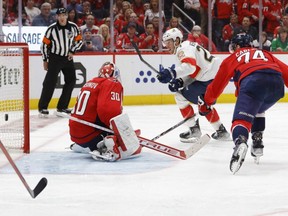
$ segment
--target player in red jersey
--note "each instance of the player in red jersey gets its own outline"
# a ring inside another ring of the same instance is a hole
[[[276,58],[270,52],[251,47],[252,37],[246,33],[236,35],[232,40],[231,46],[234,52],[222,62],[215,78],[207,88],[204,97],[199,97],[199,112],[206,116],[210,111],[210,107],[223,91],[228,82],[232,77],[236,88],[235,93],[237,100],[235,105],[231,129],[233,140],[235,145],[232,157],[230,163],[230,169],[234,174],[239,170],[245,158],[247,151],[247,141],[251,130],[253,144],[251,148],[251,155],[258,161],[259,157],[263,155],[263,147],[262,136],[265,129],[265,111],[274,105],[278,100],[284,96],[284,84],[288,87],[288,66]]]
[[[71,140],[76,143],[71,145],[71,149],[76,152],[87,153],[91,153],[94,159],[99,160],[113,161],[126,158],[132,155],[136,155],[141,152],[141,148],[139,142],[135,133],[129,125],[131,125],[127,116],[125,116],[122,112],[123,87],[120,81],[120,72],[114,64],[110,62],[107,62],[100,68],[98,76],[87,82],[81,89],[78,95],[77,100],[71,115],[76,118],[82,120],[107,128],[111,127],[118,136],[115,136],[108,132],[106,132],[70,119],[69,123]],[[124,122],[127,130],[123,136],[121,126]],[[129,140],[125,140],[127,135],[129,135]]]

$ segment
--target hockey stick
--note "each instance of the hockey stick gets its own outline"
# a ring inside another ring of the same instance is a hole
[[[145,64],[151,69],[158,74],[159,74],[159,71],[157,70],[151,65],[146,61],[144,60],[138,47],[136,43],[132,40],[130,40],[132,44],[132,45],[135,49],[141,61]]]
[[[140,144],[140,145],[159,152],[178,158],[184,160],[188,159],[190,157],[198,151],[206,144],[210,141],[210,137],[207,133],[200,138],[198,142],[188,148],[189,149],[183,150],[177,149],[148,139],[138,136],[137,136],[139,140]],[[56,115],[71,119],[72,120],[94,128],[102,130],[107,132],[114,133],[114,131],[87,121],[79,119],[75,117],[65,114],[59,113]]]
[[[106,132],[113,133],[114,133],[114,131],[110,129],[103,127],[99,125],[94,124],[84,120],[79,119],[69,115],[61,113],[57,113],[57,115],[63,117],[68,118],[74,121],[90,126],[101,130]],[[152,139],[150,140],[154,141],[164,135],[178,127],[183,124],[190,119],[196,116],[195,115],[195,114],[190,117],[184,119],[175,125],[169,128],[160,134],[156,136]]]
[[[1,141],[0,139],[0,147],[3,152],[11,165],[16,173],[20,179],[31,196],[32,198],[36,198],[43,190],[47,185],[48,182],[46,178],[44,177],[39,181],[34,190],[32,190],[29,186],[21,173],[14,162],[10,155]]]
[[[162,136],[173,130],[183,124],[190,119],[196,116],[196,114],[195,114],[190,117],[184,119],[178,123],[171,127],[166,130],[158,135],[151,139],[153,141],[160,138]]]

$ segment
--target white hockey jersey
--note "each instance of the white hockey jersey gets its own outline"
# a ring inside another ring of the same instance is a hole
[[[197,43],[188,41],[184,41],[177,49],[176,54],[177,60],[176,69],[175,67],[176,73],[176,78],[182,78],[185,83],[191,83],[191,79],[201,81],[208,81],[214,78],[218,70],[221,63],[220,59],[214,56],[207,50],[201,46]]]

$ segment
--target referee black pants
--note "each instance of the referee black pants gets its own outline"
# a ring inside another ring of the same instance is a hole
[[[61,70],[64,76],[64,82],[65,82],[63,87],[62,92],[57,105],[57,109],[67,109],[71,98],[71,95],[75,85],[76,81],[76,76],[75,71],[74,64],[73,60],[69,61],[67,57],[57,56],[59,55],[50,54],[49,59],[48,66],[48,70],[46,74],[45,78],[43,82],[43,86],[42,91],[39,102],[38,107],[39,110],[43,109],[47,109],[52,97],[57,83],[58,75]]]

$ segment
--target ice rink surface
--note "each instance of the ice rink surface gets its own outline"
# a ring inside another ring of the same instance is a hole
[[[48,119],[39,119],[35,110],[31,112],[31,153],[27,155],[11,153],[18,167],[32,189],[42,177],[47,177],[48,185],[36,199],[32,199],[1,151],[0,156],[0,216],[68,216],[162,216],[278,216],[288,215],[288,129],[287,125],[288,113],[288,103],[279,103],[266,112],[266,130],[264,134],[264,155],[260,160],[260,165],[255,164],[249,150],[242,168],[233,176],[229,169],[229,162],[232,154],[233,142],[229,141],[223,142],[212,140],[197,153],[186,161],[181,160],[144,148],[141,156],[137,158],[111,163],[95,161],[88,155],[74,153],[67,149],[71,143],[68,131],[68,119],[60,118],[50,115]],[[162,106],[124,106],[124,112],[128,114],[134,129],[141,129],[142,135],[147,138],[152,138],[182,120],[176,105],[164,105]],[[184,149],[189,146],[180,142],[177,134],[186,130],[186,126],[181,126],[157,140],[162,143]],[[234,104],[217,104],[217,109],[226,128],[230,129]],[[200,117],[201,132],[212,134],[213,130],[204,117]]]

